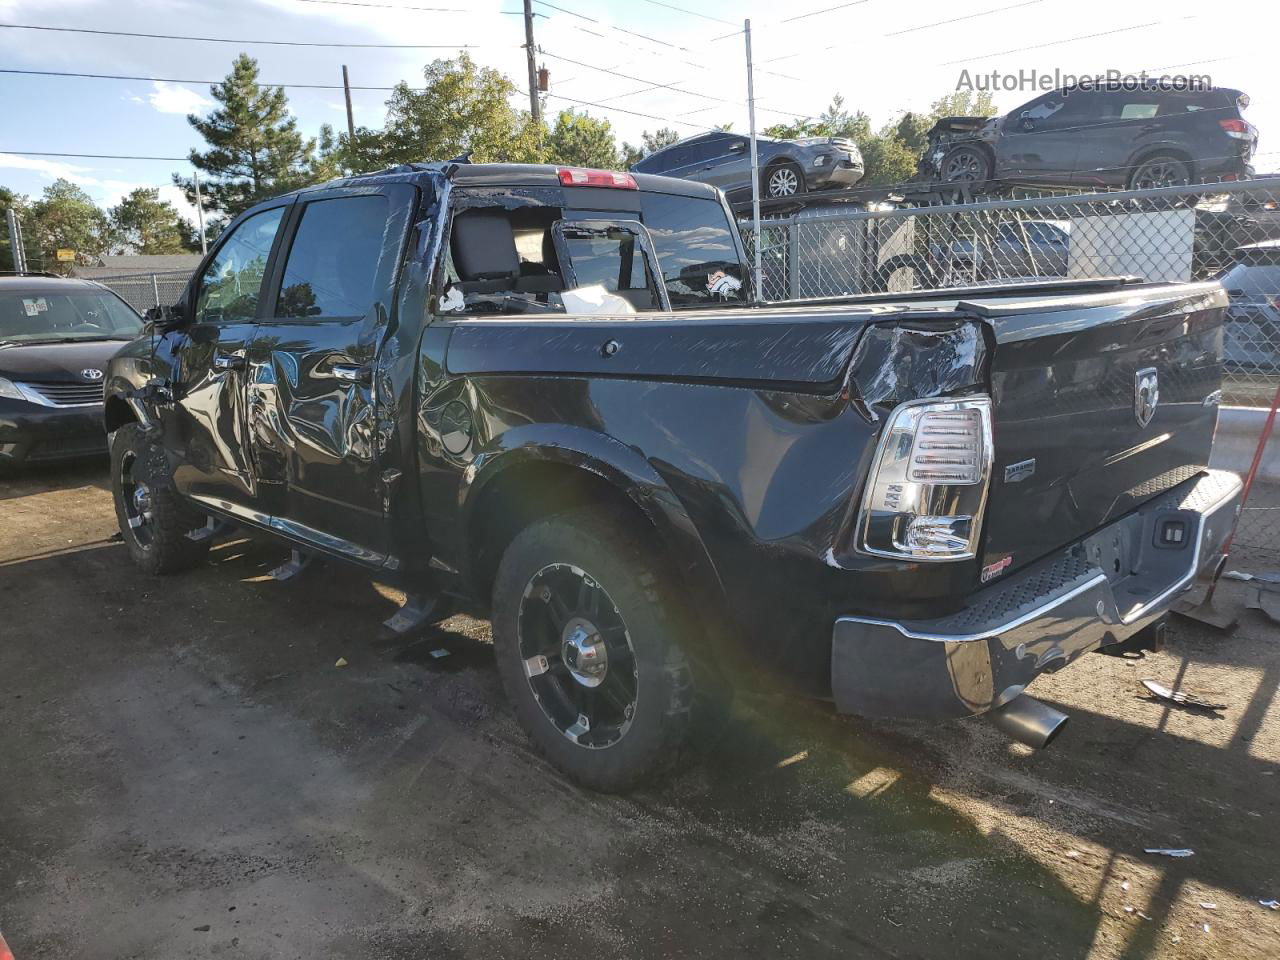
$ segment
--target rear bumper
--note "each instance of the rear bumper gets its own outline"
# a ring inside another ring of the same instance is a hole
[[[104,453],[107,447],[102,404],[70,408],[40,407],[22,402],[0,401],[0,464],[14,465],[27,462],[40,462],[74,458]]]
[[[1241,488],[1239,477],[1226,471],[1207,471],[1051,557],[975,593],[964,611],[937,620],[896,622],[848,615],[836,619],[832,643],[832,690],[839,711],[871,717],[942,720],[982,713],[1017,697],[1038,674],[1062,668],[1084,654],[1131,637],[1164,615],[1177,597],[1217,563],[1236,514]],[[1162,543],[1164,530],[1183,530],[1180,543]]]

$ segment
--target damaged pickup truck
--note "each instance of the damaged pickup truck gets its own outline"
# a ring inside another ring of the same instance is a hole
[[[1215,283],[1168,286],[1113,280],[765,305],[750,302],[742,244],[721,194],[706,185],[659,177],[541,166],[414,164],[304,190],[252,207],[229,224],[176,306],[154,312],[149,330],[110,363],[105,410],[119,523],[132,557],[148,573],[171,573],[200,563],[216,528],[229,523],[276,536],[303,555],[347,559],[409,594],[400,624],[438,619],[453,596],[490,615],[500,678],[529,737],[565,774],[596,789],[623,790],[662,768],[689,736],[693,718],[752,670],[860,716],[944,720],[986,713],[1023,741],[1044,745],[1066,718],[1023,693],[1036,677],[1092,652],[1148,642],[1175,597],[1218,560],[1239,500],[1239,479],[1207,468],[1218,412],[1224,293]]]

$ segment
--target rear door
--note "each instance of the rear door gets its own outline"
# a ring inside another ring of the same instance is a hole
[[[371,563],[385,563],[388,538],[382,505],[375,365],[380,344],[394,318],[394,292],[404,239],[418,191],[408,184],[330,190],[308,195],[297,203],[272,281],[273,296],[248,352],[248,408],[254,464],[271,499],[272,525],[291,535]]]
[[[174,483],[182,494],[232,513],[265,519],[261,493],[251,461],[246,408],[246,358],[263,306],[263,288],[291,201],[286,200],[273,207],[252,214],[227,230],[188,292],[190,322],[178,353],[179,385],[166,430],[168,447],[174,455]]]

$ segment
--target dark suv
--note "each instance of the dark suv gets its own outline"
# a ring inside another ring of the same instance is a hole
[[[1200,91],[1085,89],[1070,88],[1045,94],[1000,117],[944,117],[929,131],[927,148],[920,162],[919,176],[931,180],[1061,186],[1110,187],[1137,189],[1246,178],[1253,173],[1249,164],[1257,145],[1257,130],[1240,115],[1250,99],[1240,91],[1222,88]]]
[[[757,139],[758,165],[761,172],[761,196],[774,198],[791,196],[809,191],[854,186],[864,175],[863,157],[853,140],[839,138],[807,138],[788,140]],[[659,174],[707,183],[720,188],[733,200],[743,199],[751,190],[750,139],[744,135],[717,131],[687,139],[655,152],[631,167],[636,172]]]

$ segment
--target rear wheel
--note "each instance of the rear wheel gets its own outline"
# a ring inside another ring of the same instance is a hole
[[[583,508],[541,520],[520,533],[504,553],[495,582],[493,604],[494,643],[501,679],[519,720],[538,749],[566,775],[585,786],[602,791],[621,791],[664,771],[684,743],[693,710],[693,676],[686,650],[693,636],[684,604],[653,552],[636,532],[602,508]]]
[[[1138,165],[1134,170],[1129,182],[1129,188],[1137,190],[1173,186],[1188,186],[1192,180],[1192,172],[1188,163],[1176,157],[1163,155],[1149,158]]]
[[[187,535],[206,523],[206,517],[182,499],[173,486],[162,447],[136,422],[121,426],[114,434],[111,449],[111,479],[117,517],[122,536],[135,563],[149,574],[169,574],[192,568],[202,562],[208,551],[208,541],[194,541]]]
[[[764,194],[770,198],[776,198],[792,196],[805,192],[805,185],[803,171],[800,166],[792,162],[787,162],[770,168],[764,175]]]

